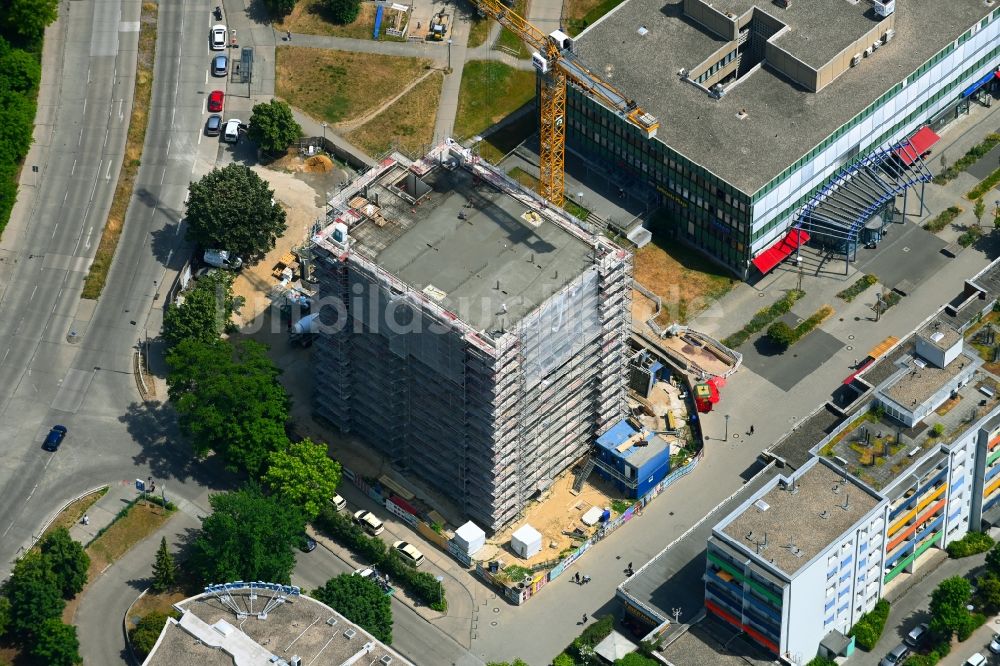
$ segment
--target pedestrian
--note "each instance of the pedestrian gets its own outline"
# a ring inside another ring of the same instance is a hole
[[[580,582],[580,574],[579,572],[575,572],[574,577],[574,583],[575,581],[578,585]]]
[[[582,623],[585,624],[588,622],[588,615],[585,613],[583,613],[582,618]]]
[[[755,430],[754,425],[751,424],[750,428],[749,429],[749,434],[752,436],[754,434]]]
[[[630,571],[634,570],[633,569],[633,563],[630,561],[627,566],[627,569]]]
[[[88,514],[84,514],[82,521],[83,525],[89,525],[89,516]]]
[[[291,42],[292,40],[292,35],[289,29],[286,33],[287,39],[287,41]]]

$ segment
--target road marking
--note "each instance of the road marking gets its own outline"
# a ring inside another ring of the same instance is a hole
[[[39,485],[36,483],[29,494],[25,500],[25,504],[29,501],[37,489]],[[45,469],[51,461],[52,457],[50,456],[46,462]]]
[[[87,105],[88,99],[86,98],[84,100],[83,109],[83,113],[85,116]]]
[[[201,143],[203,135],[200,131],[199,133],[198,138],[198,146]]]
[[[169,156],[172,139],[168,139],[168,142],[166,148],[166,156]]]
[[[10,352],[10,347],[8,347],[4,354],[2,359],[0,359],[0,365],[2,365],[5,361]]]
[[[175,121],[176,107],[172,109],[171,118],[171,127],[175,126]]]
[[[78,140],[78,146],[81,145],[82,142],[83,128],[81,128],[80,133]]]
[[[172,257],[173,249],[172,247],[168,252],[168,257],[167,257],[165,262],[164,263],[165,265],[169,265],[169,263]]]
[[[8,526],[0,536],[6,537],[6,536],[10,530],[13,526],[15,522],[13,519],[10,524]]]
[[[90,201],[94,200],[95,193],[99,178],[95,178],[94,183],[90,197]],[[100,168],[103,164],[103,160],[99,161],[98,174]]]
[[[60,299],[63,292],[63,288],[60,288],[60,289],[53,305],[53,309],[50,311],[54,313],[58,305]]]
[[[118,115],[119,121],[123,121],[123,99],[119,99],[119,111]]]
[[[91,244],[90,241],[90,237],[93,230],[93,226],[92,225],[89,229],[88,227],[87,235],[87,239],[85,244],[85,248],[89,249]]]
[[[103,145],[105,147],[107,147],[107,144],[109,136],[109,129],[106,129],[105,137]]]
[[[75,173],[75,169],[77,164],[77,160],[75,158],[73,165],[71,169],[71,175],[72,177]],[[67,193],[67,197],[68,195],[68,190]],[[64,196],[64,200],[65,202],[65,198]]]
[[[57,222],[54,227],[53,232],[51,237],[52,237],[53,239],[56,234],[58,229],[59,223]]]
[[[112,166],[112,162],[109,160],[107,169],[106,171],[105,180],[110,180],[110,170]]]
[[[208,71],[206,71],[205,74],[205,84],[207,87],[209,78],[208,75]]]
[[[164,181],[166,172],[165,166],[161,174],[160,185],[162,185]],[[156,209],[154,207],[154,214]]]
[[[67,201],[68,197],[68,190],[64,193],[64,197],[63,202],[64,203]]]

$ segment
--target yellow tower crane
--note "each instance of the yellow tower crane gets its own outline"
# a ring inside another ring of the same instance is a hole
[[[508,29],[533,49],[532,62],[541,75],[540,114],[539,130],[540,140],[540,167],[539,194],[554,205],[562,206],[564,202],[564,174],[566,89],[568,79],[587,94],[604,102],[629,122],[644,132],[646,138],[654,138],[660,123],[655,117],[645,112],[633,101],[586,68],[572,51],[572,38],[560,31],[554,31],[548,36],[499,0],[472,0],[479,10]]]

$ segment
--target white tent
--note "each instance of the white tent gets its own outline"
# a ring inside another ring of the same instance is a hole
[[[612,663],[624,657],[628,654],[637,650],[637,645],[615,630],[611,630],[613,631],[594,648],[595,653],[608,663]]]
[[[463,552],[471,556],[485,545],[485,532],[473,522],[469,521],[456,530],[453,539]]]
[[[528,524],[525,524],[513,533],[511,540],[511,547],[514,552],[522,558],[526,559],[530,558],[541,551],[542,541],[542,536],[538,531]]]

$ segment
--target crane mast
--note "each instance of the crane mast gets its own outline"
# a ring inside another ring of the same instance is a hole
[[[540,142],[540,163],[539,194],[554,205],[562,206],[565,200],[564,183],[567,80],[571,82],[586,94],[603,102],[644,133],[647,138],[654,138],[660,123],[656,118],[642,110],[635,102],[591,72],[572,52],[572,38],[558,30],[546,35],[536,27],[498,0],[472,0],[479,10],[505,27],[533,49],[532,62],[541,75],[539,132]]]

